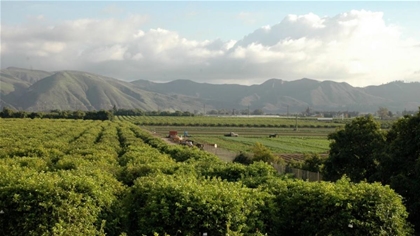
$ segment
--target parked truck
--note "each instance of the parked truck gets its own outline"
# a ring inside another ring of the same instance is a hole
[[[229,133],[224,135],[224,136],[229,137],[236,137],[240,136],[236,133],[232,132]]]

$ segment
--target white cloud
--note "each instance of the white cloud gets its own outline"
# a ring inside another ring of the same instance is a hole
[[[121,45],[116,44],[116,45],[100,47],[95,48],[91,50],[87,50],[82,53],[81,57],[86,59],[87,61],[96,63],[100,62],[113,61],[113,60],[118,61],[124,60],[124,56],[127,50],[127,48]]]
[[[363,86],[369,84],[378,84],[401,79],[409,81],[418,79],[418,63],[420,59],[419,39],[403,39],[398,26],[386,24],[382,13],[361,10],[343,13],[332,17],[322,17],[311,13],[304,15],[288,15],[279,24],[261,27],[240,40],[223,41],[219,39],[199,41],[186,39],[177,32],[162,28],[144,29],[143,25],[148,16],[132,15],[124,19],[80,19],[47,26],[40,23],[15,26],[1,25],[2,43],[1,47],[2,67],[13,66],[27,67],[29,57],[33,68],[46,70],[73,69],[84,70],[112,76],[122,79],[154,79],[158,80],[189,79],[202,82],[216,82],[231,83],[239,81],[245,84],[260,83],[270,78],[297,79],[305,77],[323,80],[345,81],[357,86]]]
[[[46,52],[49,53],[59,53],[63,51],[66,47],[66,44],[62,42],[44,42],[42,45],[41,49]]]
[[[274,60],[286,69],[279,70],[277,77],[296,78],[305,77],[345,81],[355,85],[377,84],[398,79],[407,75],[407,71],[412,70],[420,59],[420,50],[408,49],[407,45],[414,45],[415,41],[405,41],[401,39],[399,29],[394,26],[385,24],[382,13],[363,11],[353,11],[330,18],[321,18],[313,14],[300,16],[290,15],[279,24],[269,27],[264,27],[255,31],[236,44],[233,55],[245,57],[255,52],[255,42],[259,42],[259,57],[258,61],[262,62]]]

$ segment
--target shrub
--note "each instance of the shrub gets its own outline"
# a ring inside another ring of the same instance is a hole
[[[284,162],[280,157],[276,156],[266,147],[260,143],[256,142],[252,149],[253,155],[252,161],[261,161],[269,163],[282,163]]]
[[[274,195],[274,199],[272,207],[269,214],[271,217],[266,224],[268,229],[267,234],[272,235],[392,235],[412,235],[412,229],[406,220],[407,213],[400,196],[387,186],[383,186],[379,183],[369,184],[364,182],[357,184],[352,183],[347,179],[343,178],[335,183],[325,182],[285,181],[275,181],[268,185],[268,191]]]
[[[24,167],[0,165],[0,170],[2,174],[2,178],[0,178],[0,208],[4,212],[0,218],[0,222],[4,235],[52,235],[56,234],[63,235],[94,235],[101,234],[103,224],[101,224],[100,213],[108,210],[116,199],[115,194],[123,189],[121,185],[114,179],[108,175],[99,173],[89,173],[82,171],[73,171],[39,172],[34,169],[29,169]]]
[[[231,183],[223,181],[219,179],[198,179],[186,176],[170,176],[157,175],[157,176],[145,177],[137,179],[129,195],[126,200],[126,208],[131,210],[127,221],[129,235],[150,235],[154,233],[174,235],[194,235],[200,232],[206,232],[210,235],[225,235],[229,231],[235,231],[241,233],[251,233],[255,232],[259,229],[264,230],[264,226],[259,219],[264,201],[269,195],[246,188],[239,183]]]
[[[251,164],[253,162],[252,160],[252,156],[249,155],[249,154],[242,152],[241,152],[234,158],[233,162],[235,163],[239,163],[247,165]]]

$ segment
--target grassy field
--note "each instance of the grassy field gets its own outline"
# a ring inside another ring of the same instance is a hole
[[[333,128],[343,126],[348,120],[319,121],[315,118],[307,118],[301,117],[296,120],[295,118],[291,117],[288,118],[276,116],[262,117],[226,116],[222,117],[214,116],[200,116],[182,117],[172,116],[174,117],[166,116],[120,116],[119,119],[132,122],[138,125],[159,126],[187,126],[191,127],[195,126],[206,127],[208,126],[213,127],[251,127],[274,128],[294,128],[297,123],[298,128]]]
[[[266,128],[244,127],[202,127],[194,126],[190,127],[186,126],[142,126],[140,127],[152,132],[161,137],[166,137],[170,130],[177,131],[179,135],[183,135],[186,130],[191,137],[189,139],[206,144],[216,144],[221,148],[236,152],[244,151],[249,152],[254,144],[258,142],[269,148],[273,152],[279,154],[290,154],[294,153],[298,154],[309,153],[325,153],[328,151],[330,142],[327,139],[327,135],[336,130],[333,128],[303,128],[296,131],[291,128]],[[223,135],[230,132],[239,133],[239,137],[226,137]],[[275,138],[269,138],[268,136],[275,133],[279,136]]]
[[[120,116],[118,119],[136,124],[142,128],[150,131],[163,138],[167,136],[170,130],[177,131],[180,136],[186,131],[193,141],[205,144],[217,144],[220,151],[225,150],[230,152],[230,158],[240,152],[250,152],[254,144],[258,142],[270,149],[274,153],[287,157],[284,159],[300,159],[304,153],[310,153],[327,154],[330,142],[327,138],[327,135],[344,126],[347,120],[322,121],[318,121],[314,118],[298,118],[297,123],[298,127],[295,131],[296,118],[268,117],[178,117],[161,117],[157,116],[129,117]],[[232,132],[239,134],[239,137],[226,137],[223,135]],[[277,138],[269,138],[269,134],[278,134]]]
[[[347,123],[351,122],[352,119],[336,119],[329,121],[319,121],[313,117],[301,117],[297,118],[291,117],[270,116],[264,117],[230,116],[202,116],[180,117],[158,116],[138,116],[134,117],[120,116],[118,119],[131,122],[162,137],[167,136],[170,130],[177,130],[179,135],[183,135],[186,130],[194,141],[206,144],[216,144],[221,148],[237,153],[241,151],[249,152],[254,144],[258,142],[269,148],[273,152],[277,154],[294,154],[315,153],[324,154],[328,152],[330,142],[327,138],[327,135],[343,127]],[[388,120],[382,121],[378,119],[383,129],[388,129],[393,122]],[[239,137],[226,137],[223,135],[230,132],[239,133]],[[278,134],[277,138],[269,138],[269,134]]]

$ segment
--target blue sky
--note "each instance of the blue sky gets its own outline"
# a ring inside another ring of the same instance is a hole
[[[385,21],[390,24],[399,24],[402,28],[404,35],[420,37],[420,31],[418,26],[420,7],[420,1],[405,1],[401,2],[391,1],[268,1],[186,1],[182,2],[176,1],[123,1],[119,2],[111,1],[29,1],[2,1],[1,19],[4,24],[19,24],[29,21],[31,17],[42,15],[50,22],[54,22],[84,18],[107,18],[111,17],[120,18],[130,14],[139,14],[146,15],[150,18],[143,28],[163,28],[176,31],[191,39],[200,40],[220,38],[226,40],[233,39],[237,40],[261,26],[279,23],[283,18],[289,14],[303,15],[311,12],[321,16],[334,16],[339,13],[351,10],[366,10],[383,12]],[[242,13],[248,13],[249,19],[242,19],[238,16]],[[197,31],[197,25],[206,25],[206,29]]]
[[[419,59],[416,54],[420,44],[420,1],[397,2],[375,1],[351,1],[346,2],[326,1],[278,1],[274,2],[260,1],[190,1],[186,2],[164,1],[126,1],[122,2],[104,1],[1,1],[2,68],[10,66],[33,67],[45,70],[75,69],[104,74],[127,80],[146,79],[161,81],[181,79],[219,83],[242,83],[247,84],[260,83],[269,78],[292,80],[306,77],[322,80],[344,81],[356,86],[384,83],[395,80],[420,81],[420,68],[412,62]],[[394,67],[383,71],[381,67],[390,67],[390,63]],[[151,65],[156,65],[156,69],[151,69]],[[342,59],[342,65],[336,62]],[[412,46],[414,50],[406,50]],[[369,54],[366,49],[372,50]]]

